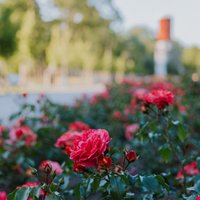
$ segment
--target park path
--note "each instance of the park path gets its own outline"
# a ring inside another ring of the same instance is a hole
[[[45,93],[46,96],[55,103],[72,105],[74,101],[78,99],[82,96],[85,95],[90,96],[96,93],[102,92],[104,90],[104,86],[100,86],[102,87],[95,87],[85,88],[81,89],[81,88],[73,90],[71,89],[67,91],[57,92],[49,92]],[[8,119],[10,115],[18,111],[19,107],[18,105],[19,101],[19,98],[20,94],[9,94],[5,95],[1,95],[0,98],[0,121],[1,119],[3,124],[8,124]],[[26,97],[28,102],[35,103],[37,100],[39,93],[31,93]]]

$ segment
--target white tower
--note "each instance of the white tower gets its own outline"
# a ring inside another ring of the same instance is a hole
[[[170,18],[162,18],[160,21],[160,29],[158,34],[157,39],[155,46],[154,57],[154,74],[158,76],[166,76],[167,74],[167,66],[169,59],[170,51],[172,47],[172,45],[170,39]]]

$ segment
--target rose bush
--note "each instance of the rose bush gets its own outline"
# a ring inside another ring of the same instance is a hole
[[[182,81],[190,86],[190,90],[184,90],[184,85],[165,82],[134,81],[126,79],[120,84],[115,83],[107,86],[105,92],[91,97],[85,97],[77,101],[73,106],[59,105],[52,102],[42,94],[35,104],[28,103],[28,93],[20,98],[20,110],[11,116],[10,120],[11,126],[6,127],[2,124],[0,128],[0,198],[17,199],[25,200],[30,199],[130,199],[185,199],[194,200],[199,198],[200,190],[200,167],[200,137],[198,133],[200,126],[198,119],[199,107],[198,98],[199,90],[198,83]]]

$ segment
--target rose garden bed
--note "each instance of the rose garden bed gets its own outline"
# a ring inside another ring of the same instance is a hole
[[[198,96],[200,90],[198,84],[184,79],[182,84],[175,84],[168,82],[149,82],[129,80],[125,80],[121,83],[108,84],[105,92],[97,94],[90,98],[84,97],[79,100],[72,106],[55,104],[47,99],[43,94],[39,95],[37,102],[33,104],[28,103],[25,92],[20,98],[20,111],[10,116],[10,127],[0,126],[0,200],[13,199],[21,200],[76,199],[134,199],[138,200],[165,199],[182,199],[197,200],[200,193],[200,123],[198,119],[200,107]]]

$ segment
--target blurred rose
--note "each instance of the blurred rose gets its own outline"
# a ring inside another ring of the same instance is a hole
[[[50,173],[51,173],[55,172],[57,175],[62,173],[63,171],[63,170],[58,162],[56,162],[49,160],[45,160],[47,161],[42,161],[39,168],[41,169],[39,170],[45,171],[49,169],[50,169]]]
[[[6,192],[4,192],[0,191],[0,200],[7,200],[7,196]]]
[[[69,126],[69,130],[72,131],[82,131],[90,129],[89,125],[87,125],[87,124],[80,121],[75,121],[77,122],[70,123]]]
[[[188,175],[193,176],[191,175],[196,175],[200,174],[200,172],[198,168],[198,165],[196,161],[194,161],[189,164],[185,166],[184,167],[185,174]],[[180,169],[176,177],[177,178],[183,178],[184,176],[184,174],[183,169]]]
[[[139,129],[139,124],[134,123],[134,124],[127,125],[125,129],[125,138],[129,141],[131,141],[133,138],[135,134]]]
[[[18,141],[24,141],[26,146],[29,147],[34,145],[36,141],[37,137],[37,136],[30,128],[26,126],[22,126],[22,127],[15,129],[17,128],[13,128],[10,132],[9,134],[10,138],[7,142],[9,144],[13,144],[17,142]]]

